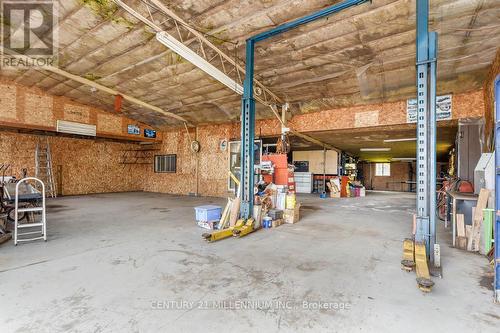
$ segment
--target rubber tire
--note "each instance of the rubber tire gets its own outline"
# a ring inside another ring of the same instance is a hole
[[[14,222],[15,220],[15,208],[13,207],[6,210],[7,217],[7,220],[10,222]],[[25,214],[27,213],[23,212],[18,215],[18,221],[21,221],[25,219],[27,215]],[[12,212],[12,216],[11,218],[11,214]]]

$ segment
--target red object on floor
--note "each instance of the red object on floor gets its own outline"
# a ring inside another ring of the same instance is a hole
[[[349,177],[347,176],[342,176],[341,179],[341,197],[347,197],[347,188],[349,180]]]

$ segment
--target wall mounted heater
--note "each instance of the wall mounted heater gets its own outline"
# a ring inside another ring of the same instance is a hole
[[[73,122],[60,120],[57,120],[57,127],[56,131],[62,133],[66,133],[79,135],[90,136],[96,136],[96,125],[92,125]]]

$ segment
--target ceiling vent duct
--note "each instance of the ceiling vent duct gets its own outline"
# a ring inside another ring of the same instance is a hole
[[[96,136],[96,126],[94,125],[85,124],[67,121],[59,120],[57,120],[57,132],[64,133],[80,135],[89,136]]]

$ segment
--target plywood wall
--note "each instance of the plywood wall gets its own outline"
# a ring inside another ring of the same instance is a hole
[[[366,188],[370,190],[391,191],[410,191],[410,186],[404,182],[411,181],[415,181],[415,173],[416,167],[414,162],[395,162],[390,164],[390,176],[376,176],[376,163],[362,163],[363,173],[363,182]],[[416,187],[413,184],[413,189]]]
[[[62,120],[76,122],[86,124],[96,125],[98,137],[118,138],[147,141],[155,141],[143,138],[143,129],[152,129],[152,127],[115,113],[99,109],[73,101],[68,98],[60,96],[53,96],[39,89],[22,86],[11,81],[0,79],[0,127],[4,127],[24,129],[36,129],[55,132],[56,128],[57,120]],[[133,125],[137,126],[142,130],[140,135],[127,134],[127,125]]]
[[[326,153],[326,162],[325,164],[324,153],[322,150],[317,150],[313,151],[293,151],[293,161],[309,161],[309,172],[316,174],[324,174],[324,166],[326,166],[326,174],[338,174],[338,152],[329,150]]]
[[[35,176],[35,148],[38,141],[48,139],[51,146],[56,183],[60,182],[59,192],[65,195],[133,191],[142,191],[144,176],[147,171],[146,166],[128,166],[119,163],[124,150],[133,149],[136,145],[122,143],[60,137],[51,137],[5,132],[0,132],[0,164],[12,164],[7,175],[21,176],[23,167],[28,170],[28,175]]]
[[[484,93],[485,107],[485,118],[486,122],[485,126],[486,140],[485,151],[489,152],[494,150],[494,144],[493,140],[494,136],[493,132],[494,126],[494,117],[495,119],[494,111],[495,113],[494,102],[495,97],[494,94],[494,81],[500,73],[500,49],[499,47],[494,61],[493,62],[485,83]]]
[[[201,126],[196,129],[190,129],[189,135],[184,128],[164,133],[164,139],[160,150],[156,154],[177,154],[177,173],[173,174],[163,173],[155,173],[151,169],[145,180],[145,190],[156,192],[179,194],[197,194],[205,196],[228,196],[227,184],[229,151],[221,151],[219,147],[221,140],[239,137],[239,126],[232,124],[211,126]],[[190,141],[196,139],[201,143],[201,151],[195,155],[190,149]]]

